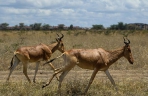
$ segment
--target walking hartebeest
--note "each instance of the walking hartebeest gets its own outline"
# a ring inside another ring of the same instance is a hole
[[[64,37],[63,33],[61,37],[60,38],[58,34],[57,33],[58,37],[56,40],[57,42],[50,45],[48,45],[42,44],[42,43],[36,46],[27,46],[18,48],[14,53],[14,55],[11,61],[10,72],[8,76],[7,81],[9,80],[11,74],[15,68],[19,63],[20,62],[22,62],[23,66],[23,72],[29,82],[31,82],[27,74],[27,66],[30,61],[30,63],[32,62],[36,62],[36,66],[35,73],[33,80],[34,83],[35,81],[36,76],[38,69],[38,67],[40,63],[40,61],[45,61],[49,60],[52,54],[57,50],[58,50],[63,53],[64,51],[64,45],[62,41],[63,36]],[[55,70],[54,66],[50,63],[50,67],[51,66],[53,70]]]
[[[60,93],[61,84],[64,78],[71,69],[76,65],[82,68],[87,69],[94,70],[91,77],[89,82],[84,92],[84,94],[86,94],[96,75],[98,71],[104,71],[107,76],[116,89],[117,90],[115,83],[113,79],[108,70],[109,67],[120,58],[123,57],[125,57],[129,62],[129,63],[133,64],[134,61],[132,55],[130,45],[129,46],[130,42],[127,38],[128,42],[127,43],[124,37],[124,40],[125,46],[122,47],[114,50],[112,51],[107,51],[101,48],[95,49],[74,49],[66,51],[60,56],[49,61],[44,64],[47,64],[62,56],[63,56],[64,62],[65,65],[57,70],[55,72],[48,82],[41,88],[43,88],[49,85],[52,80],[54,77],[56,75],[61,72],[63,72],[62,73],[59,78],[59,82],[58,89]]]

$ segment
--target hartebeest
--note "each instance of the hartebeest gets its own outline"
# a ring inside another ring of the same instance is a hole
[[[36,46],[27,46],[18,48],[14,53],[14,55],[11,61],[10,72],[8,76],[7,81],[9,80],[10,76],[15,68],[19,63],[20,62],[22,62],[23,66],[23,72],[29,82],[31,82],[27,74],[27,67],[28,63],[35,62],[36,62],[36,67],[34,76],[33,81],[34,83],[35,81],[36,76],[38,69],[38,67],[41,61],[48,61],[53,53],[57,50],[58,50],[63,53],[64,51],[64,45],[62,41],[63,36],[64,37],[63,33],[61,37],[60,38],[58,34],[57,33],[58,37],[57,39],[56,37],[56,41],[58,41],[50,45],[48,45],[42,44],[42,43]],[[54,66],[50,63],[50,67],[51,66],[53,70],[55,70]]]
[[[112,51],[107,51],[101,48],[95,49],[74,49],[66,51],[61,55],[60,56],[49,61],[43,64],[47,64],[62,56],[63,56],[64,62],[65,65],[57,70],[55,72],[48,82],[44,85],[41,87],[43,88],[49,85],[52,80],[54,77],[56,75],[61,72],[63,72],[62,73],[59,78],[59,82],[58,89],[60,92],[61,86],[61,84],[64,78],[71,69],[76,65],[82,68],[87,69],[93,70],[93,72],[88,84],[84,92],[84,94],[86,94],[97,73],[99,71],[104,71],[107,76],[115,88],[117,89],[114,81],[108,70],[109,67],[120,58],[123,57],[125,57],[129,62],[129,63],[133,64],[134,61],[132,55],[130,45],[129,46],[130,42],[127,38],[125,38],[129,41],[127,42],[124,37],[124,40],[125,46],[122,47],[114,50]]]

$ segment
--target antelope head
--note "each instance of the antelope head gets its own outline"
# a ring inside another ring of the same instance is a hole
[[[130,45],[128,44],[130,44],[130,40],[127,39],[127,36],[126,38],[128,42],[127,43],[124,37],[123,37],[125,45],[124,48],[124,57],[128,60],[130,64],[133,64],[134,62],[133,57],[131,51]]]
[[[64,36],[65,35],[61,34],[63,36],[60,37],[57,33],[58,38],[56,38],[56,40],[58,43],[58,49],[60,52],[64,52],[64,45],[62,41],[62,39]]]

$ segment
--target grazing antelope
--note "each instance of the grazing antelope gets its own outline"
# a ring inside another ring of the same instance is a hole
[[[20,62],[22,62],[23,66],[23,72],[29,82],[31,82],[27,74],[27,69],[28,63],[35,62],[36,62],[36,67],[34,76],[33,81],[34,83],[35,81],[36,76],[38,69],[38,67],[41,61],[45,61],[49,60],[52,54],[57,50],[58,50],[63,53],[64,51],[64,45],[62,41],[63,36],[64,37],[63,33],[61,37],[60,38],[58,34],[57,33],[58,37],[57,39],[56,37],[56,40],[57,42],[50,45],[48,45],[42,44],[42,43],[36,46],[27,46],[18,48],[14,53],[14,55],[11,61],[10,72],[8,76],[7,81],[9,81],[10,76],[15,68],[19,63]],[[55,70],[54,66],[50,63],[50,67],[51,66],[53,70]]]
[[[63,56],[64,62],[65,65],[62,67],[56,70],[52,77],[48,80],[50,81],[48,82],[44,85],[41,87],[43,88],[49,85],[52,80],[58,73],[62,72],[62,73],[59,77],[59,81],[58,90],[60,93],[61,85],[61,84],[64,78],[71,69],[76,65],[82,68],[87,69],[93,70],[93,72],[88,84],[84,92],[84,94],[86,94],[96,75],[98,71],[104,71],[107,76],[113,85],[116,89],[117,90],[115,83],[113,79],[108,70],[109,67],[115,62],[122,57],[125,57],[129,62],[129,63],[133,64],[134,61],[132,55],[130,47],[130,41],[126,38],[129,41],[127,42],[124,37],[123,39],[124,39],[125,46],[122,47],[114,50],[112,51],[108,51],[101,48],[95,49],[74,49],[66,51],[61,55],[60,56],[49,61],[43,64],[47,64],[62,56]]]

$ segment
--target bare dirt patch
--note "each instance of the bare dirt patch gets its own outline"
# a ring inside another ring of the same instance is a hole
[[[110,70],[109,69],[110,73],[115,81],[116,83],[116,81],[120,81],[124,79],[137,80],[148,81],[148,70],[139,70],[141,71],[137,70]],[[92,72],[91,70],[87,70],[79,71],[71,70],[65,78],[65,79],[69,79],[69,78],[73,79],[76,78],[81,80],[85,79],[84,80],[88,79],[88,81],[91,76]],[[26,81],[27,83],[27,80],[22,71],[15,71],[15,69],[10,78],[10,82]],[[50,78],[53,73],[53,71],[49,71],[39,70],[36,78],[37,82],[40,81],[46,81]],[[0,82],[5,82],[8,75],[9,71],[0,71]],[[108,79],[104,72],[100,71],[99,71],[95,78],[96,79],[105,80],[103,79]],[[28,70],[28,76],[29,76],[31,80],[33,80],[34,72],[34,70]]]

